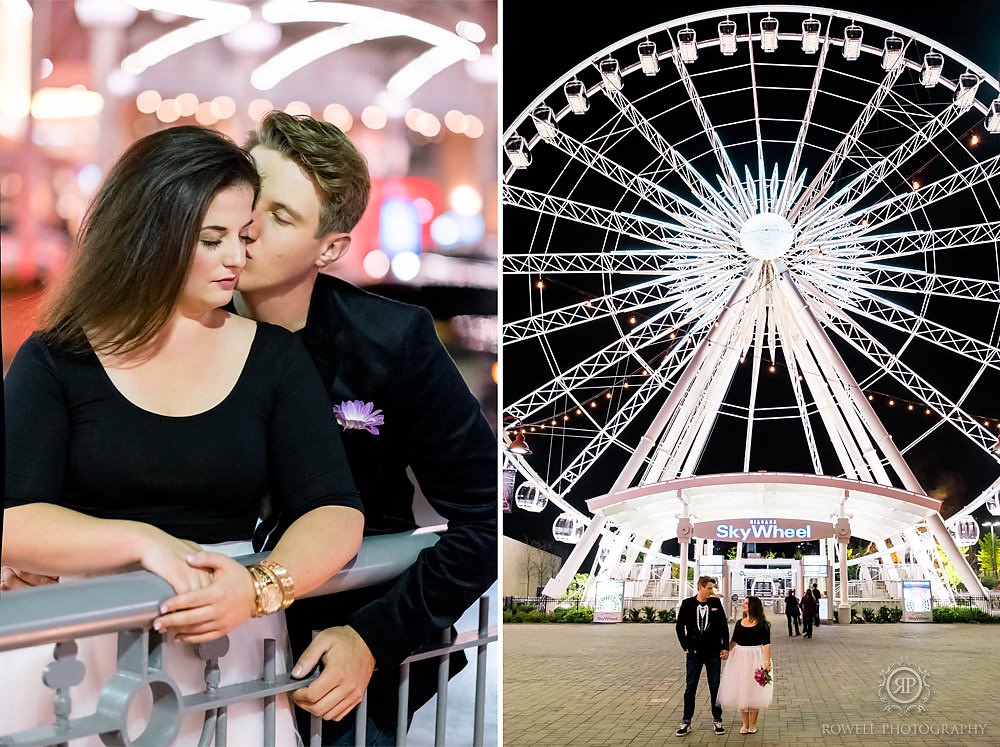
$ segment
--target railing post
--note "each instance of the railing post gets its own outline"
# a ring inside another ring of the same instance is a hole
[[[487,644],[481,644],[477,649],[477,665],[473,747],[482,747],[483,743],[485,712],[485,701],[487,658]],[[480,638],[485,638],[489,631],[489,600],[487,596],[482,596],[479,601],[479,618],[478,633]]]
[[[409,684],[410,663],[405,661],[400,667],[398,695],[397,723],[396,732],[396,740],[398,747],[405,747],[409,723],[408,714]]]
[[[450,654],[446,652],[439,657],[437,703],[437,707],[435,727],[435,747],[444,747],[445,742],[447,715],[447,691],[449,676],[449,666]],[[442,633],[442,646],[446,648],[451,645],[451,629],[445,629]]]
[[[355,747],[365,747],[366,741],[367,719],[367,688],[361,701],[355,710]]]
[[[276,742],[276,700],[274,695],[264,697],[263,718],[263,736],[265,747],[272,747]],[[276,682],[276,664],[275,653],[276,643],[275,639],[267,638],[263,640],[263,652],[264,656],[263,669],[263,678],[265,685],[270,686]]]

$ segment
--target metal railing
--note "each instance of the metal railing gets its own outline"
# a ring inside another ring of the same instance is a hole
[[[226,745],[228,705],[260,700],[265,744],[275,743],[275,697],[306,686],[318,676],[318,670],[300,679],[276,672],[274,639],[264,639],[264,663],[260,678],[220,687],[220,659],[228,649],[228,638],[192,646],[197,657],[205,661],[205,688],[200,692],[183,694],[162,667],[163,638],[150,628],[161,603],[175,595],[168,583],[150,572],[139,571],[3,593],[0,597],[0,652],[53,643],[53,660],[41,675],[46,686],[53,690],[54,721],[28,730],[0,736],[0,747],[37,747],[66,744],[69,740],[101,734],[108,744],[168,745],[173,743],[182,719],[193,712],[205,713],[200,745]],[[440,661],[435,745],[444,745],[450,653],[475,646],[478,652],[473,745],[482,745],[485,715],[486,663],[487,646],[497,640],[497,627],[488,624],[488,598],[480,598],[478,629],[460,633],[453,641],[447,629],[440,644],[414,653],[401,664],[397,744],[405,746],[408,721],[409,669],[411,662],[434,657]],[[323,585],[304,596],[317,596],[375,585],[397,578],[416,558],[421,551],[437,542],[437,534],[417,532],[365,538],[356,557]],[[71,719],[72,687],[83,679],[84,665],[76,659],[76,639],[111,633],[118,633],[117,671],[102,688],[96,712]],[[141,690],[152,692],[153,706],[145,731],[134,739],[127,734],[126,721],[131,700]],[[367,694],[356,712],[356,744],[364,745],[367,708]],[[321,746],[321,718],[311,717],[309,747]],[[236,558],[247,566],[266,556],[259,554]]]

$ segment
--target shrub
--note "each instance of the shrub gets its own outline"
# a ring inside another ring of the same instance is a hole
[[[565,613],[558,622],[573,623],[593,623],[594,609],[585,607],[580,607],[564,610]]]
[[[640,610],[631,608],[625,610],[624,621],[632,623],[640,622]]]
[[[884,606],[879,608],[876,619],[877,623],[889,623],[898,622],[901,618],[901,612],[898,610],[894,610]],[[898,616],[893,613],[899,613]]]
[[[502,619],[503,623],[509,623],[513,622],[513,612],[510,610],[504,610]]]
[[[543,612],[536,610],[532,610],[524,612],[516,612],[514,613],[512,622],[531,623],[535,623],[548,622],[548,616]]]
[[[674,608],[670,608],[657,611],[657,618],[660,623],[671,623],[676,621],[676,612]]]
[[[651,623],[656,621],[656,610],[651,606],[645,606],[641,609],[644,616],[643,622]]]
[[[934,607],[932,610],[933,622],[938,623],[1000,623],[1000,619],[985,613],[975,607]]]
[[[871,608],[866,607],[862,609],[862,616],[865,622],[871,623],[876,621],[876,615],[875,611]]]

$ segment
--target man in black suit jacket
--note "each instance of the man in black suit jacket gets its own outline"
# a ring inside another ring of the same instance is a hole
[[[729,639],[728,621],[721,600],[714,595],[715,580],[703,575],[697,581],[697,594],[682,601],[677,615],[676,630],[679,642],[686,655],[686,681],[683,718],[675,734],[682,736],[689,732],[694,712],[696,693],[702,668],[705,668],[709,687],[715,734],[725,734],[722,718],[722,708],[716,703],[721,671],[721,660],[728,657]]]
[[[351,232],[366,207],[371,185],[366,162],[347,137],[335,126],[310,118],[271,111],[247,143],[262,178],[245,268],[241,274],[235,304],[239,313],[297,331],[318,368],[333,405],[339,407],[347,455],[364,504],[366,535],[414,530],[412,473],[431,506],[448,521],[448,531],[393,583],[295,603],[287,613],[292,648],[298,659],[292,675],[304,676],[322,659],[325,668],[317,681],[292,696],[301,708],[325,718],[323,744],[353,744],[353,711],[368,686],[368,744],[394,744],[399,663],[422,644],[436,641],[497,578],[497,444],[477,402],[437,337],[428,311],[376,296],[319,271],[347,252]],[[437,662],[428,659],[410,665],[410,714],[436,692]],[[382,417],[351,417],[350,402],[370,403]],[[452,656],[452,675],[466,663],[462,653]],[[310,643],[310,633],[315,628],[326,628]]]

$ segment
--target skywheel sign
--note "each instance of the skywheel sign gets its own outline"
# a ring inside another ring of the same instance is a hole
[[[821,539],[834,536],[833,525],[829,523],[792,519],[771,518],[749,518],[743,519],[694,523],[693,534],[694,538],[716,541],[770,543],[792,542]]]

